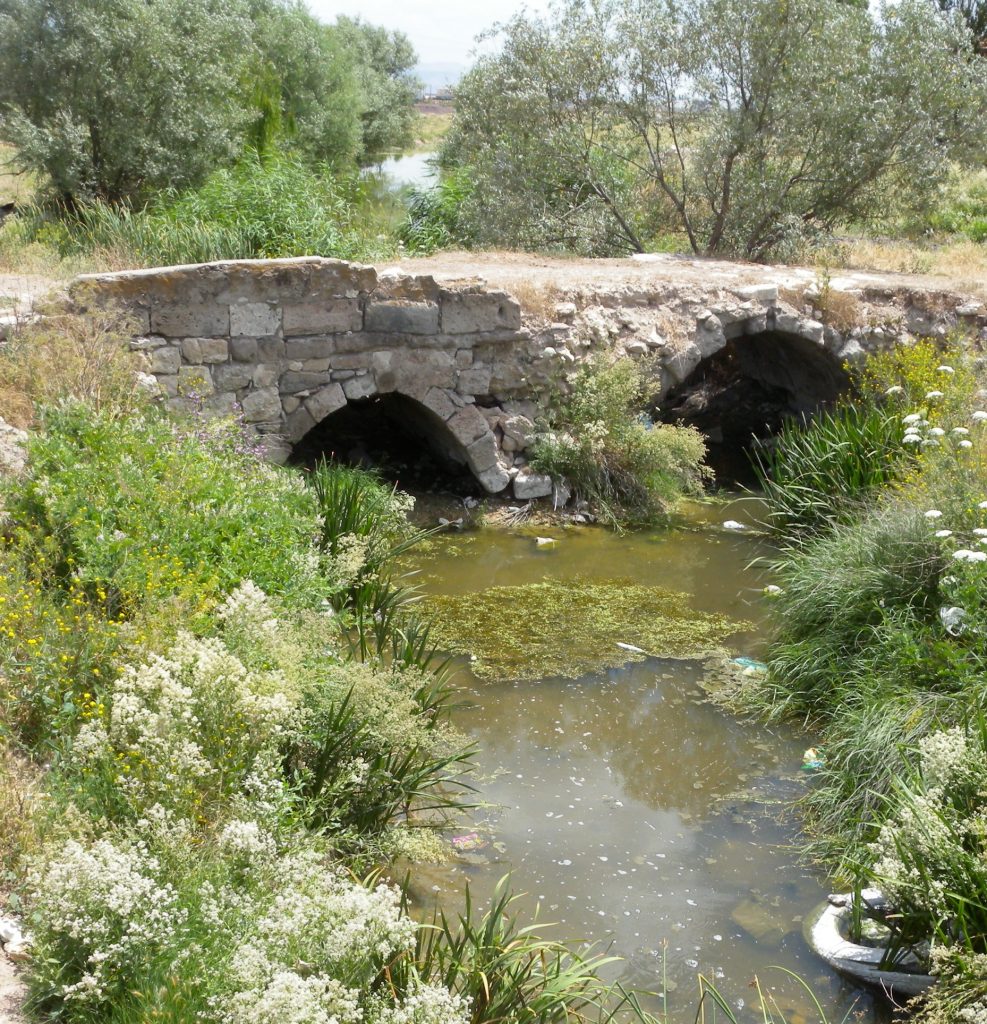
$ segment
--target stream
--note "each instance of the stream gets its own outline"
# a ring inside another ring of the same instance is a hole
[[[451,864],[416,868],[412,890],[420,905],[458,910],[465,884],[482,907],[508,872],[525,923],[537,917],[541,934],[623,958],[607,976],[654,993],[646,1005],[676,1023],[695,1020],[699,973],[714,981],[741,1020],[761,1021],[754,975],[790,1024],[820,1020],[809,995],[780,967],[804,977],[833,1024],[847,1018],[873,1022],[879,1013],[867,995],[846,985],[810,953],[801,935],[802,920],[826,895],[825,879],[798,859],[798,824],[790,806],[811,781],[802,770],[802,754],[812,739],[791,729],[737,719],[705,699],[702,662],[652,657],[601,673],[525,682],[480,680],[460,658],[456,678],[464,705],[454,723],[478,743],[475,799],[482,804],[455,834],[456,857]],[[673,530],[617,535],[599,528],[490,529],[441,535],[416,562],[423,591],[462,598],[490,587],[576,579],[626,579],[687,593],[695,610],[721,614],[753,624],[727,641],[732,654],[756,658],[764,653],[767,603],[761,592],[767,578],[749,563],[772,548],[753,532],[724,530],[723,521],[755,522],[758,506],[749,498],[731,502],[688,506]],[[535,534],[559,539],[555,545],[537,544]]]

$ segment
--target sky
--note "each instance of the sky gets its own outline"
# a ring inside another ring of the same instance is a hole
[[[366,21],[404,32],[415,46],[422,64],[449,64],[466,68],[471,62],[470,55],[476,36],[496,22],[505,21],[524,7],[537,14],[547,10],[548,0],[448,0],[382,0],[375,4],[357,0],[307,0],[309,9],[321,20],[331,22],[339,15],[359,17]]]

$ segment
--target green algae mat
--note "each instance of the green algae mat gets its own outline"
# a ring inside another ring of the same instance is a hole
[[[443,650],[470,657],[472,670],[479,678],[495,680],[534,680],[551,677],[573,678],[613,668],[646,657],[701,658],[721,647],[727,636],[749,627],[748,623],[735,621],[721,615],[698,612],[690,606],[688,595],[623,579],[592,580],[578,579],[547,579],[526,585],[494,587],[466,595],[425,597],[424,610],[433,621],[432,640]]]

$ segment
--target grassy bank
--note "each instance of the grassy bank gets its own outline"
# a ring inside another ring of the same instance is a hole
[[[919,1014],[928,1023],[978,1019],[987,1009],[987,840],[982,826],[987,805],[984,781],[987,654],[982,638],[987,627],[987,401],[982,366],[961,338],[948,349],[926,344],[872,360],[861,379],[858,405],[784,434],[762,465],[773,525],[785,546],[777,567],[777,637],[768,660],[769,676],[745,695],[746,702],[771,716],[797,718],[822,731],[822,765],[806,804],[814,851],[849,885],[879,885],[894,903],[893,947],[915,950],[942,979]]]
[[[133,382],[136,368],[122,343],[126,324],[64,321],[29,328],[0,354],[0,387],[30,429],[27,469],[3,482],[4,533],[0,550],[0,731],[9,796],[27,793],[3,831],[7,900],[35,938],[28,972],[34,1016],[71,1022],[201,1021],[228,1024],[451,1024],[607,1019],[624,998],[595,977],[602,960],[537,938],[512,922],[508,892],[491,907],[432,929],[415,923],[399,890],[380,881],[380,871],[396,856],[419,862],[445,856],[444,828],[467,794],[471,750],[447,722],[451,692],[391,560],[418,537],[407,521],[409,500],[365,473],[323,466],[310,477],[262,463],[239,424],[170,417]],[[71,335],[95,335],[83,358],[59,359],[75,348]],[[47,350],[46,374],[33,372]]]

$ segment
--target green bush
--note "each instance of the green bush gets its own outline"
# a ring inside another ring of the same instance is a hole
[[[394,242],[374,236],[374,228],[383,228],[381,204],[357,180],[337,177],[329,167],[313,168],[288,156],[263,161],[250,156],[231,168],[216,170],[199,189],[161,192],[141,210],[95,202],[65,213],[37,209],[23,229],[28,235],[55,245],[63,255],[101,250],[138,265],[171,265],[229,259],[286,257],[308,255],[344,258],[379,258],[392,252]]]
[[[602,519],[611,524],[648,525],[666,520],[670,505],[684,493],[697,491],[709,472],[703,464],[706,450],[701,434],[690,428],[655,423],[640,411],[646,395],[646,382],[640,366],[628,359],[609,364],[595,364],[581,369],[550,417],[550,430],[538,436],[529,456],[534,469],[568,481],[577,496],[590,502]]]
[[[441,249],[467,245],[471,240],[462,222],[461,208],[472,192],[472,181],[467,169],[459,168],[443,175],[439,183],[429,188],[412,190],[408,218],[400,228],[399,238],[409,251],[416,254],[427,255]]]

